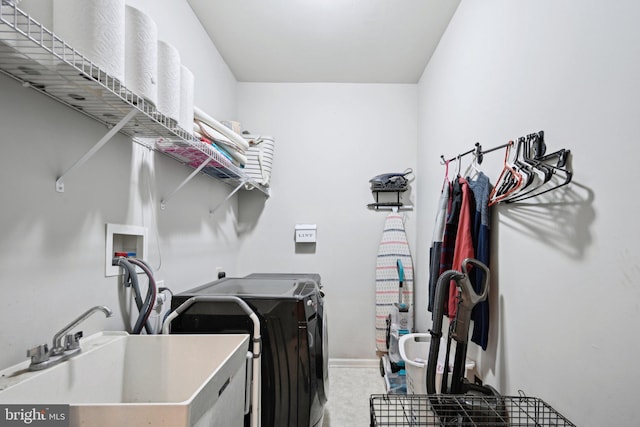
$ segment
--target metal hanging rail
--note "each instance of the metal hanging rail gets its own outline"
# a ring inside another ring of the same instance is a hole
[[[476,142],[473,149],[460,154],[447,160],[446,161],[444,155],[441,155],[441,164],[445,164],[452,161],[457,160],[469,154],[473,154],[477,158],[478,164],[481,164],[483,160],[483,155],[500,149],[508,147],[508,143],[497,146],[487,150],[483,150],[481,144],[478,142]]]
[[[469,154],[473,154],[478,164],[482,163],[483,155],[500,149],[507,148],[503,168],[490,195],[489,206],[500,203],[515,203],[542,195],[568,185],[572,181],[573,173],[568,163],[571,152],[569,149],[563,148],[551,153],[547,153],[547,148],[544,138],[544,131],[539,131],[484,151],[477,141],[474,148],[448,160],[441,155],[441,164],[446,165],[445,177],[448,177],[448,166],[450,161],[457,160],[458,164],[458,175],[460,171],[460,159]]]

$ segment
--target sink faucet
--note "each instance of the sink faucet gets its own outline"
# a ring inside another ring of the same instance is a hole
[[[70,349],[77,348],[76,344],[79,344],[79,340],[82,336],[81,334],[76,338],[69,335],[70,331],[84,321],[94,313],[101,310],[107,317],[111,317],[112,312],[107,306],[95,306],[88,310],[70,323],[54,335],[53,340],[53,346],[50,353],[52,355],[56,355],[61,354]],[[66,336],[66,345],[63,344]],[[69,348],[70,346],[74,348]]]
[[[74,328],[91,316],[95,312],[102,311],[107,317],[111,317],[112,311],[106,306],[95,306],[85,312],[63,328],[54,335],[51,349],[48,348],[47,344],[41,344],[27,351],[27,357],[31,357],[31,363],[28,370],[41,370],[58,364],[68,359],[81,351],[79,341],[82,336],[82,331],[75,334],[70,333]]]

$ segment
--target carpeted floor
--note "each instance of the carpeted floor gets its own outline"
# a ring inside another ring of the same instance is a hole
[[[384,378],[380,374],[379,367],[343,367],[331,366],[329,370],[329,398],[325,408],[323,427],[357,427],[370,425],[369,397],[373,394],[385,394]]]

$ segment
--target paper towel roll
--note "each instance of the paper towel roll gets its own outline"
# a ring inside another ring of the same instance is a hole
[[[158,68],[157,25],[147,14],[127,4],[125,12],[125,85],[128,89],[155,105],[157,101],[157,72]]]
[[[125,51],[125,0],[53,0],[53,32],[108,74],[124,83]]]
[[[181,64],[181,71],[180,80],[181,84],[180,109],[179,126],[190,134],[192,134],[194,119],[194,75],[188,68]]]
[[[181,86],[180,82],[181,66],[179,51],[172,45],[163,41],[158,41],[158,71],[157,108],[159,112],[172,119],[178,122],[180,117],[180,93]]]

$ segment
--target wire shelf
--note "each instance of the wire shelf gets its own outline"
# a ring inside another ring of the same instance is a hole
[[[109,75],[53,33],[15,6],[15,2],[0,0],[0,71],[18,81],[99,122],[110,128],[117,124],[135,108],[139,113],[121,128],[120,132],[130,137],[137,143],[166,155],[180,162],[197,169],[196,161],[209,161],[201,172],[232,185],[245,184],[245,188],[257,188],[268,196],[269,190],[248,177],[244,172],[213,147],[198,140],[179,126],[176,121],[158,112],[153,104],[129,90],[117,79]]]
[[[458,396],[448,395],[390,395],[371,395],[370,400],[370,427],[404,426],[451,426],[461,427],[484,426],[498,427],[517,426],[576,426],[543,401],[537,398],[522,396],[484,396],[462,395]]]

